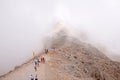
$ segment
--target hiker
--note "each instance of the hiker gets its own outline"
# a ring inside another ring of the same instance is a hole
[[[43,64],[43,58],[42,56],[41,61]]]
[[[37,63],[38,67],[40,62],[39,59],[37,59]]]
[[[35,65],[34,67],[35,71],[37,71],[37,67]]]
[[[30,80],[34,80],[34,78],[32,74],[28,77],[30,77]]]
[[[43,60],[44,59],[40,58],[42,64],[43,61]]]
[[[41,58],[39,58],[39,62],[41,63]]]
[[[37,75],[35,76],[35,80],[38,80]]]
[[[38,63],[36,59],[34,62],[34,63],[36,67]]]
[[[47,54],[48,53],[48,49],[45,49],[45,53]]]
[[[43,56],[42,61],[43,59],[43,63],[45,63],[45,60]]]
[[[38,60],[42,63],[46,62],[45,61],[44,57],[42,57]]]

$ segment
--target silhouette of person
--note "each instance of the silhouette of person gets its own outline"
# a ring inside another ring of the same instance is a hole
[[[42,60],[43,58],[43,63],[45,63],[45,60],[43,56]]]
[[[30,80],[34,80],[34,78],[32,74],[28,77],[30,77]]]
[[[37,66],[34,66],[35,71],[37,71]]]
[[[45,49],[45,53],[47,54],[48,53],[48,49]]]
[[[37,75],[35,76],[35,80],[38,80]]]

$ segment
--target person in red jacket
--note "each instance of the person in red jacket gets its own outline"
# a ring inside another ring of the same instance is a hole
[[[42,64],[43,61],[43,60],[44,59],[40,58]]]

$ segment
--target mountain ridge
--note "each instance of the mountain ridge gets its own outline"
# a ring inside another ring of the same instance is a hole
[[[40,80],[78,80],[120,80],[120,63],[118,62],[113,61],[106,56],[105,55],[104,53],[100,51],[96,48],[90,44],[83,42],[73,37],[69,37],[64,31],[60,31],[60,33],[56,34],[57,35],[53,38],[52,36],[49,40],[51,41],[49,41],[45,44],[49,51],[48,54],[45,54],[43,50],[40,55],[37,57],[45,57],[45,64],[43,64],[41,63],[37,73]],[[17,71],[16,69],[10,73],[6,74],[6,75],[1,77],[0,80],[10,80],[11,78],[15,80],[23,79],[27,79],[28,76],[31,72],[34,73],[33,64],[32,66],[33,62],[32,60],[22,66],[18,67]],[[24,76],[21,74],[26,73]],[[40,71],[42,70],[43,72]]]

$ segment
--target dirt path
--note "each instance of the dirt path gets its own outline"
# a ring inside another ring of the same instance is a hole
[[[40,66],[36,69],[38,69],[35,73],[34,66],[34,62],[32,61],[28,63],[23,65],[23,66],[15,70],[8,74],[4,77],[0,78],[0,80],[30,80],[29,77],[31,74],[34,76],[37,74],[39,80],[46,80],[46,75],[49,76],[46,74],[46,68],[48,68],[46,65],[48,65],[44,63],[40,63]],[[47,69],[48,70],[50,69]],[[47,71],[47,72],[48,72],[49,71]]]
[[[29,77],[32,73],[33,76],[36,76],[37,73],[38,79],[39,80],[94,80],[92,79],[79,79],[72,76],[67,73],[60,67],[58,66],[61,65],[57,63],[59,62],[55,62],[59,59],[59,56],[56,56],[52,54],[47,54],[49,55],[44,54],[44,55],[41,56],[44,57],[46,61],[44,62],[46,63],[40,63],[39,67],[37,67],[37,71],[34,70],[34,62],[32,61],[26,64],[25,64],[21,67],[15,70],[8,74],[4,77],[0,78],[0,80],[30,80]],[[64,60],[63,58],[62,60]],[[55,59],[57,60],[54,60]]]

